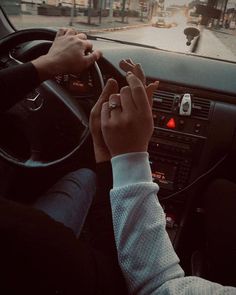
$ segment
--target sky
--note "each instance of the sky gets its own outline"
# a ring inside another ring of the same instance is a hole
[[[190,1],[191,3],[191,0],[165,0],[165,5],[168,6],[174,4],[178,5],[182,5],[187,3],[187,5]]]
[[[173,4],[181,5],[186,4],[187,4],[193,0],[165,0],[165,6],[167,7]],[[235,7],[236,1],[236,0],[229,0],[228,3],[228,8],[232,8]]]

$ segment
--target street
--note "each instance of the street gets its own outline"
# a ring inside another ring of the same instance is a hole
[[[135,42],[143,44],[152,45],[162,49],[165,49],[178,52],[189,52],[189,48],[186,44],[186,37],[183,32],[185,26],[179,26],[169,29],[164,28],[146,27],[142,28],[125,30],[121,31],[99,33],[100,36],[102,36],[130,42]],[[215,36],[211,30],[204,29],[201,36],[201,41],[197,53],[199,55],[207,56],[219,59],[224,59],[236,62],[236,56],[229,48],[229,44],[225,45],[220,39]]]
[[[116,32],[103,33],[103,36],[116,39],[130,42],[134,42],[158,47],[158,48],[181,52],[185,52],[189,49],[186,45],[186,37],[183,32],[184,28],[185,27],[179,26],[170,29],[153,27],[149,26],[151,27],[146,27],[134,29],[131,29],[123,31],[114,31]]]

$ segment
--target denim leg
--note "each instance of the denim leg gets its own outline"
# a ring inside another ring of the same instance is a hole
[[[66,226],[73,230],[76,236],[79,236],[88,212],[95,194],[96,186],[96,176],[94,172],[88,169],[83,168],[76,171],[70,173],[65,176],[59,181],[43,196],[37,200],[33,206],[36,208],[41,210],[51,217],[55,220],[62,223]]]

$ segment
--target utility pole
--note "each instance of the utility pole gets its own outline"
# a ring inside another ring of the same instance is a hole
[[[113,6],[114,0],[110,0],[110,1],[109,5],[110,3],[109,12],[109,17],[113,17]]]
[[[122,0],[122,13],[121,11],[122,15],[122,21],[124,24],[125,14],[125,8],[126,0]]]
[[[99,24],[103,23],[102,22],[102,14],[103,4],[103,0],[99,0]]]
[[[88,0],[88,23],[90,26],[91,22],[91,14],[92,0]]]
[[[225,0],[225,3],[223,13],[223,21],[225,16],[225,15],[228,3],[228,0]]]
[[[140,21],[143,22],[143,12],[144,6],[144,2],[140,2],[140,11],[141,9]]]
[[[69,26],[73,26],[74,17],[75,9],[75,0],[72,0],[71,13],[70,19]]]

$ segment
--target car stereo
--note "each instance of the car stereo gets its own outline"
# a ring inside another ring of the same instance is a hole
[[[153,135],[149,144],[150,165],[152,170],[153,181],[159,184],[159,185],[162,190],[173,191],[177,191],[183,189],[188,183],[193,165],[198,162],[199,157],[205,141],[205,137],[187,134],[172,130],[166,130],[159,127],[155,127]]]

